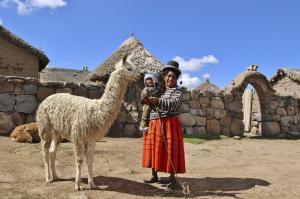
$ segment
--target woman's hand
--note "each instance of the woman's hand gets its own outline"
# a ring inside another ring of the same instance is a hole
[[[149,104],[150,105],[158,105],[159,99],[158,97],[150,97],[148,98]]]

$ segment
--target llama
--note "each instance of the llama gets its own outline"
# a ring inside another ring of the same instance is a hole
[[[93,180],[93,157],[95,146],[95,142],[103,138],[107,133],[112,124],[116,118],[120,110],[123,99],[130,81],[139,79],[140,75],[137,71],[137,67],[130,62],[130,57],[125,56],[115,66],[116,70],[111,74],[103,95],[100,99],[90,99],[65,93],[55,94],[48,97],[41,103],[37,111],[37,120],[42,149],[42,153],[44,158],[46,184],[59,180],[55,168],[56,151],[59,144],[62,139],[66,139],[72,142],[75,156],[76,172],[75,187],[76,191],[81,189],[81,169],[84,155],[88,169],[88,184],[91,189],[98,189]]]

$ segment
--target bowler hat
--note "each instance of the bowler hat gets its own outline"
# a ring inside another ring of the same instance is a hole
[[[170,70],[176,73],[177,78],[180,76],[181,72],[181,70],[179,68],[179,63],[177,61],[171,60],[168,62],[167,63],[163,68],[162,71],[164,72],[166,70]]]

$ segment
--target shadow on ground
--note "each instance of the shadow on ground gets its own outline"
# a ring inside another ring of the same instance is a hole
[[[238,191],[247,190],[252,188],[256,186],[268,186],[271,184],[265,180],[250,178],[232,178],[178,178],[178,182],[189,185],[190,194],[187,194],[192,197],[207,196],[224,196],[238,198]],[[184,197],[183,189],[179,188],[174,191],[168,191],[165,187],[159,188],[150,184],[144,184],[146,183],[115,177],[98,176],[94,178],[96,184],[100,186],[105,186],[105,189],[101,188],[102,191],[110,191],[128,194],[140,196],[149,196],[172,197]],[[87,184],[87,178],[83,178],[81,182]],[[73,181],[75,179],[68,179]]]

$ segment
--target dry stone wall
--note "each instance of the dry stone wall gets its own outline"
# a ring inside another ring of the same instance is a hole
[[[100,98],[104,90],[104,85],[94,84],[79,84],[63,82],[41,82],[35,78],[31,78],[11,76],[2,76],[0,79],[0,135],[9,135],[12,130],[18,125],[35,121],[35,113],[39,104],[48,96],[57,93],[69,93],[80,96],[88,97],[92,99]]]
[[[35,113],[38,106],[44,99],[50,95],[63,92],[86,97],[93,99],[97,99],[101,97],[104,91],[104,84],[79,84],[63,82],[41,82],[37,79],[8,76],[0,77],[0,135],[8,135],[18,125],[35,121]],[[212,92],[208,91],[203,93],[196,90],[184,92],[180,118],[184,134],[193,135],[218,135],[222,134],[228,136],[243,135],[244,132],[242,100],[243,89],[233,89],[233,92],[219,91],[221,92]],[[279,136],[293,132],[300,132],[300,99],[289,97],[284,97],[273,94],[263,96],[258,92],[258,96],[253,99],[253,109],[251,126],[252,130],[256,130],[261,132],[263,136]],[[144,84],[140,82],[129,86],[127,93],[123,102],[121,110],[109,133],[110,136],[115,136],[138,137],[143,134],[139,131],[139,124],[142,113],[142,106],[140,102],[140,94]]]

